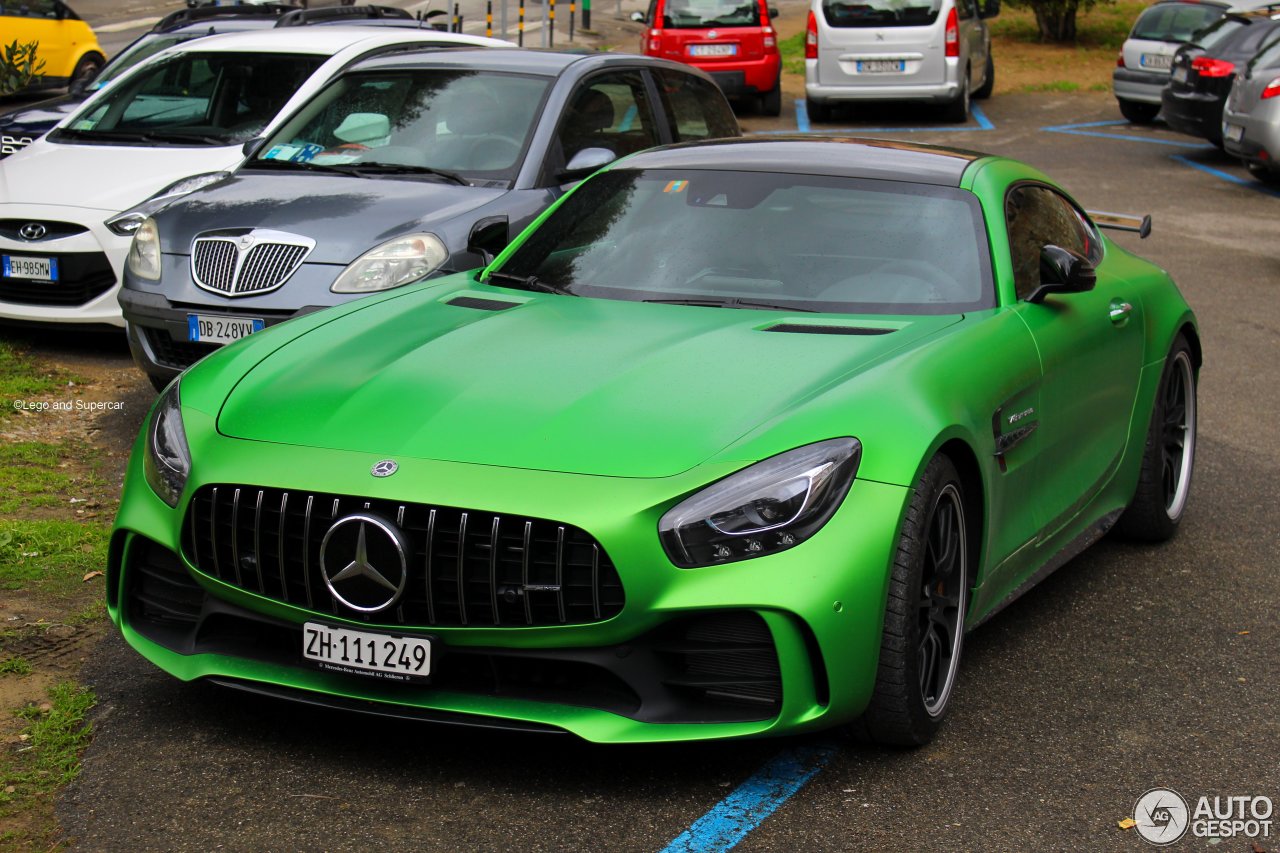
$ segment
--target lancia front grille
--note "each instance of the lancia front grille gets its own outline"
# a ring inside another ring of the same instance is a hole
[[[297,269],[315,246],[315,241],[303,236],[265,230],[208,234],[195,239],[192,248],[192,278],[199,287],[226,296],[250,296],[272,291],[283,285]]]
[[[490,626],[513,627],[582,624],[604,621],[622,612],[625,594],[616,569],[602,547],[584,530],[554,521],[459,508],[238,485],[203,486],[192,498],[184,521],[183,551],[198,570],[246,591],[318,612],[375,622],[411,626]],[[352,513],[376,516],[399,529],[407,544],[408,575],[403,594],[395,605],[379,613],[364,613],[344,605],[326,586],[319,554],[326,534],[337,521]]]

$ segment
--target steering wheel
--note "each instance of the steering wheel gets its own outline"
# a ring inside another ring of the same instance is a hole
[[[523,147],[523,142],[507,136],[494,135],[481,138],[472,145],[469,158],[469,169],[483,171],[507,168],[514,164]]]
[[[929,262],[911,259],[900,259],[886,262],[874,270],[873,274],[891,274],[920,280],[930,288],[930,301],[942,302],[958,301],[962,295],[962,287],[956,279],[940,268]]]

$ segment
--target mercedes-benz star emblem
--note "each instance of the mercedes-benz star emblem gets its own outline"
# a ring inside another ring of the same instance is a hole
[[[407,563],[408,545],[396,526],[372,514],[359,513],[344,517],[331,526],[321,543],[320,560],[323,579],[331,594],[345,606],[362,613],[375,613],[389,608],[399,600],[405,588],[408,576]]]
[[[31,241],[36,241],[45,237],[48,232],[46,226],[40,223],[34,222],[23,225],[19,230],[19,234],[24,240]]]
[[[398,464],[393,460],[382,460],[374,464],[371,469],[371,474],[376,477],[384,478],[393,475],[398,469]]]

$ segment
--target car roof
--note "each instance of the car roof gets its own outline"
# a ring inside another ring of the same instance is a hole
[[[719,169],[735,171],[762,171],[895,180],[957,187],[964,171],[975,161],[989,156],[967,150],[878,139],[844,137],[776,136],[764,138],[736,138],[665,146],[636,154],[618,163],[620,168],[649,169]]]
[[[463,67],[477,70],[519,72],[549,76],[556,76],[573,63],[595,58],[604,58],[607,54],[576,54],[530,49],[514,48],[473,50],[465,49],[442,51],[407,51],[366,59],[352,66],[352,70],[428,67]],[[640,56],[627,56],[628,59],[644,61]]]
[[[173,51],[297,53],[334,56],[348,48],[374,49],[379,47],[400,45],[455,43],[465,45],[506,45],[507,43],[483,37],[445,33],[429,30],[356,26],[332,26],[318,27],[305,26],[301,27],[258,29],[246,32],[219,34],[189,41],[169,49]]]

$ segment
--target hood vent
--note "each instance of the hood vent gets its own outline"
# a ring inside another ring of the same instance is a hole
[[[762,330],[768,332],[775,332],[809,334],[872,336],[888,334],[898,330],[890,328],[883,328],[837,325],[823,325],[800,323],[780,323]]]
[[[471,296],[460,296],[446,302],[448,305],[479,310],[498,311],[516,307],[522,303]]]

